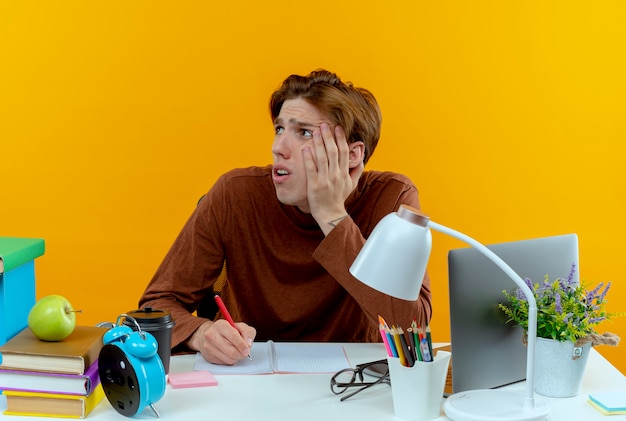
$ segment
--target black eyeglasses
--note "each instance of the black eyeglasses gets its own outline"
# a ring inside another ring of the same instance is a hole
[[[379,360],[358,365],[354,368],[350,368],[342,370],[334,374],[330,381],[330,387],[332,392],[338,395],[343,393],[350,389],[352,392],[344,396],[339,400],[343,401],[372,386],[379,384],[390,384],[390,380],[387,359]],[[373,381],[365,381],[365,376],[370,376],[376,379]]]

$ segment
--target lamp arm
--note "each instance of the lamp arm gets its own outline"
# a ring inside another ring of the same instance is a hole
[[[524,404],[524,408],[534,408],[534,362],[535,346],[537,330],[537,307],[533,292],[519,275],[505,262],[497,255],[485,246],[472,238],[459,232],[429,220],[427,224],[430,228],[456,238],[472,246],[488,258],[508,275],[518,286],[525,296],[529,304],[528,313],[528,322],[527,337],[528,335],[527,350],[526,383],[526,396]]]

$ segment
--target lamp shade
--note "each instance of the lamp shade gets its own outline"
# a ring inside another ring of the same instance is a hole
[[[416,300],[419,294],[429,258],[432,244],[432,239],[430,230],[427,226],[429,218],[418,210],[402,204],[398,212],[387,214],[373,230],[350,269],[351,274],[365,284],[377,290],[393,297],[412,301]]]

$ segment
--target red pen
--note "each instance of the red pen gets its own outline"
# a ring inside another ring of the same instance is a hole
[[[232,327],[238,330],[234,322],[223,301],[220,296],[216,294],[214,297],[217,304],[223,316],[229,323]],[[247,358],[252,359],[251,355],[249,354]]]

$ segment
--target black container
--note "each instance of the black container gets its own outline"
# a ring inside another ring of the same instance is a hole
[[[158,344],[158,354],[161,359],[166,375],[169,371],[171,349],[171,345],[172,329],[175,324],[169,311],[156,310],[150,307],[146,307],[143,309],[130,311],[126,314],[132,317],[140,326],[142,330],[151,333],[155,338]],[[124,318],[123,325],[128,326],[137,332],[137,327],[133,321],[128,318]]]

